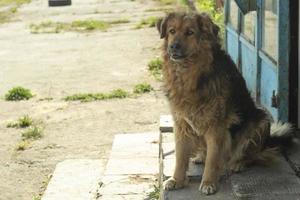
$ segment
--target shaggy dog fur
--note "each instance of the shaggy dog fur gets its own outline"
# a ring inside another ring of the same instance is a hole
[[[164,62],[163,71],[165,88],[175,123],[176,165],[174,175],[164,183],[164,189],[169,190],[181,188],[187,183],[186,173],[190,157],[196,155],[195,162],[204,162],[205,166],[199,190],[206,194],[212,194],[216,192],[219,178],[226,170],[239,171],[256,161],[267,161],[275,156],[276,152],[266,145],[270,137],[270,120],[265,111],[257,107],[251,97],[246,87],[246,83],[231,59],[221,48],[218,37],[219,29],[206,14],[188,13],[170,13],[165,18],[158,21],[157,25],[161,38],[164,38],[163,53]]]

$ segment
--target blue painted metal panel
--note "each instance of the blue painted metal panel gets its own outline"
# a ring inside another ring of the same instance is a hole
[[[272,98],[273,91],[277,91],[278,85],[278,74],[277,70],[273,65],[264,55],[260,53],[260,57],[262,57],[261,64],[261,80],[260,89],[261,93],[260,100],[261,105],[265,107],[271,114],[273,118],[274,119],[278,119],[278,109],[272,107],[272,101],[271,96]]]
[[[228,27],[226,29],[226,36],[227,40],[226,42],[227,52],[231,57],[234,62],[238,65],[239,61],[238,59],[239,57],[239,50],[238,35],[232,28]]]
[[[248,90],[250,91],[252,97],[255,99],[257,94],[256,87],[257,89],[257,56],[255,47],[243,38],[241,36],[240,40],[241,44],[241,66],[243,77],[245,78]]]

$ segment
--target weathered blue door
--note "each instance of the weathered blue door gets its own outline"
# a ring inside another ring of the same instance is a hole
[[[246,13],[242,13],[235,0],[226,0],[226,41],[225,45],[227,51],[235,62],[246,80],[247,86],[252,96],[260,104],[269,111],[274,120],[288,121],[288,90],[289,46],[289,0],[256,0],[256,6],[255,10],[250,10]]]

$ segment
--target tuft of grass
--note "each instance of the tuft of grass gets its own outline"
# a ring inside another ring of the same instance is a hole
[[[130,96],[129,92],[126,91],[122,89],[118,89],[114,90],[106,96],[108,96],[108,99],[117,98],[118,98],[122,99]]]
[[[83,31],[89,30],[89,31],[93,30],[97,30],[106,31],[109,27],[109,23],[103,21],[95,20],[76,20],[78,21],[73,21],[71,24],[71,28],[74,30],[80,31],[84,30]]]
[[[5,126],[8,128],[25,128],[30,126],[33,125],[33,119],[27,115],[23,115],[25,116],[19,118],[16,122],[10,122]]]
[[[16,13],[18,8],[17,7],[13,7],[11,8],[10,9],[11,14],[12,13]]]
[[[43,135],[43,129],[41,127],[35,126],[31,126],[33,127],[30,127],[22,133],[22,136],[23,140],[36,139],[38,139],[42,137]]]
[[[135,94],[139,94],[148,93],[152,91],[153,89],[151,85],[147,83],[143,83],[135,85],[133,92]]]
[[[153,187],[154,187],[152,191],[147,194],[147,198],[145,199],[154,200],[158,200],[160,196],[160,191],[158,186],[154,185]]]
[[[2,11],[4,12],[0,12],[0,24],[2,24],[8,22],[11,16],[11,13],[6,11]]]
[[[144,12],[156,12],[160,11],[165,12],[169,12],[173,9],[167,8],[152,8],[144,10]]]
[[[28,115],[26,115],[24,116],[20,118],[19,117],[17,124],[18,122],[18,127],[23,128],[31,126],[33,123],[32,117],[31,119]]]
[[[30,90],[22,87],[15,87],[8,91],[8,92],[5,96],[5,100],[10,101],[14,101],[27,100],[33,97],[33,95]]]
[[[30,24],[30,29],[31,33],[36,33],[34,34],[43,33],[59,33],[66,29],[67,24],[58,22],[47,21],[36,24]],[[69,25],[68,26],[69,28]]]
[[[8,128],[17,128],[18,127],[18,123],[16,122],[10,122],[5,126]]]
[[[51,97],[47,97],[43,98],[40,98],[39,101],[51,101],[55,98]]]
[[[18,7],[22,5],[22,4],[29,3],[32,1],[30,0],[0,0],[0,8],[4,6],[9,6],[8,9],[1,10],[0,15],[0,24],[9,22],[13,15],[14,14],[17,12]],[[10,7],[12,8],[9,8]]]
[[[38,24],[31,24],[30,27],[31,33],[36,33],[34,34],[43,33],[59,33],[65,31],[79,31],[77,32],[86,31],[92,31],[96,30],[105,31],[110,27],[110,23],[98,20],[77,20],[70,23],[55,22],[51,21],[42,22]]]
[[[30,141],[27,140],[23,140],[19,142],[16,146],[15,150],[18,151],[23,151],[29,148],[30,146]]]
[[[176,3],[178,1],[176,0],[159,0],[160,2],[161,3],[165,5],[171,5]]]
[[[154,76],[156,80],[162,80],[162,69],[163,61],[161,59],[157,58],[152,60],[148,63],[148,69],[150,73]]]
[[[119,24],[128,23],[131,21],[128,19],[118,19],[116,20],[110,21],[109,24]]]
[[[135,27],[135,29],[140,29],[146,27],[155,27],[157,20],[158,22],[158,17],[149,17],[145,19],[142,19]]]
[[[130,93],[122,89],[117,89],[107,93],[84,93],[76,94],[69,96],[63,99],[66,101],[77,101],[86,102],[103,100],[119,98],[120,99],[122,99],[130,96]]]
[[[3,6],[4,6],[13,5],[11,4],[19,6],[26,3],[30,3],[32,1],[30,0],[1,0],[0,3],[0,7]]]

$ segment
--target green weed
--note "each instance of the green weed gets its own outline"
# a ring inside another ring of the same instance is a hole
[[[157,58],[152,60],[148,63],[148,69],[150,73],[154,76],[156,80],[162,80],[162,69],[163,61],[161,59]]]
[[[16,146],[15,150],[18,151],[23,151],[29,148],[31,144],[30,141],[26,140],[23,140],[19,142]]]
[[[47,97],[43,98],[40,98],[39,101],[50,101],[54,99],[53,97]]]
[[[117,89],[107,93],[84,93],[76,94],[69,96],[68,96],[63,100],[70,101],[77,101],[86,102],[103,100],[114,99],[118,98],[121,99],[125,98],[130,96],[129,92],[126,91],[122,89]]]
[[[25,128],[30,126],[33,125],[33,119],[27,115],[23,115],[25,116],[19,118],[16,122],[10,122],[5,126],[8,128]]]
[[[71,28],[74,30],[80,31],[82,30],[84,31],[89,30],[89,31],[93,30],[97,30],[106,31],[109,27],[109,23],[103,21],[95,20],[76,20],[78,21],[73,21],[71,24]]]
[[[22,136],[23,140],[34,139],[38,139],[42,137],[43,135],[43,129],[41,127],[35,126],[31,126],[33,127],[30,127],[22,133]]]
[[[5,100],[10,101],[14,101],[27,100],[33,97],[33,95],[30,90],[22,87],[15,87],[8,91],[8,92],[5,96]]]
[[[152,191],[147,194],[147,198],[145,199],[154,200],[158,200],[160,195],[160,191],[158,186],[154,185],[153,187],[154,187]]]
[[[152,91],[153,89],[151,85],[147,83],[143,83],[135,85],[133,92],[135,94],[139,94],[148,93]]]
[[[156,23],[158,19],[158,17],[149,17],[145,19],[142,19],[135,27],[135,29],[140,29],[146,27],[155,27]]]
[[[26,3],[30,3],[32,1],[30,0],[1,0],[0,3],[0,7],[3,6],[7,6],[12,4],[17,5],[18,5],[18,6]]]
[[[38,24],[31,24],[30,27],[31,33],[36,33],[34,34],[43,33],[57,33],[69,31],[79,31],[77,32],[86,31],[91,31],[95,30],[106,31],[110,26],[111,25],[107,22],[96,20],[77,20],[70,23],[55,22],[51,21],[42,22]]]
[[[128,23],[131,21],[127,19],[116,19],[118,20],[114,20],[107,23],[112,24],[119,24]]]

